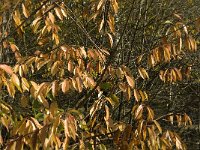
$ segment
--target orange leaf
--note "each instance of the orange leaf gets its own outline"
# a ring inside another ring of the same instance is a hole
[[[11,75],[13,74],[13,71],[11,67],[5,64],[0,64],[0,69],[2,69],[7,73]]]

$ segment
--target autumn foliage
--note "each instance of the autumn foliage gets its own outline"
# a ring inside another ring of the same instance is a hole
[[[186,146],[178,134],[173,130],[167,129],[162,126],[164,122],[169,122],[173,125],[184,126],[191,125],[192,121],[186,113],[175,113],[157,114],[150,103],[152,96],[150,88],[146,84],[158,77],[159,84],[168,85],[178,84],[191,78],[191,74],[192,64],[186,64],[181,63],[189,54],[197,52],[197,42],[190,32],[187,26],[178,14],[174,13],[170,18],[175,18],[173,22],[166,22],[168,28],[165,35],[160,36],[159,42],[151,50],[138,52],[133,59],[128,60],[128,62],[134,64],[129,68],[126,63],[118,63],[117,55],[120,54],[119,46],[125,33],[125,29],[129,25],[125,17],[124,28],[120,34],[116,28],[116,24],[121,5],[123,7],[124,3],[116,0],[106,0],[84,1],[83,6],[79,8],[82,2],[70,2],[59,0],[55,1],[47,0],[37,2],[33,0],[28,0],[22,1],[20,0],[15,3],[11,1],[6,1],[2,3],[2,10],[0,15],[0,25],[2,26],[1,37],[1,45],[2,57],[6,58],[5,52],[8,51],[12,54],[9,62],[3,61],[0,65],[0,147],[8,150],[17,149],[21,150],[26,149],[99,149],[103,150],[112,148],[124,150],[131,149],[186,149]],[[82,24],[82,20],[88,22],[88,26],[95,28],[90,31],[86,30],[87,27]],[[2,11],[7,12],[11,11],[11,17],[8,19],[6,15]],[[76,40],[66,40],[76,35]],[[74,28],[78,28],[79,33],[75,33]],[[80,18],[75,16],[80,14]],[[126,16],[128,21],[130,16]],[[103,39],[103,44],[99,41]],[[85,40],[86,38],[87,42],[81,42]],[[93,35],[97,36],[96,40]],[[174,62],[178,62],[177,66]]]

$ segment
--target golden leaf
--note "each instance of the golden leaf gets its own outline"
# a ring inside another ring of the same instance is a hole
[[[67,17],[67,11],[63,8],[61,8],[61,11],[64,17]]]
[[[115,13],[116,14],[117,13],[119,8],[118,4],[116,0],[115,0],[110,1],[112,2],[112,6]]]
[[[82,92],[83,88],[83,84],[81,78],[80,77],[76,77],[76,81],[79,93],[80,92]]]
[[[104,24],[104,17],[101,21],[99,28],[99,32],[101,32],[102,29]]]
[[[105,0],[99,0],[99,2],[97,6],[97,10],[98,10],[102,7],[105,2]]]
[[[87,79],[87,84],[88,82],[89,87],[91,87],[91,88],[95,86],[96,84],[93,78],[88,76],[86,79]]]
[[[41,144],[44,145],[45,139],[47,135],[47,132],[48,126],[45,126],[41,128],[39,133],[39,137],[41,141]]]
[[[52,61],[50,60],[44,60],[46,61],[42,61],[38,62],[36,68],[37,66],[37,70],[40,70],[42,67]]]
[[[39,129],[42,129],[43,127],[38,121],[38,120],[32,117],[30,117],[30,119],[34,124],[35,127]]]
[[[25,79],[27,78],[22,78],[22,84],[21,82],[23,91],[29,91],[30,86],[27,80]]]
[[[59,86],[58,81],[57,82],[56,80],[52,82],[52,88],[51,86],[52,92],[53,97],[57,96],[59,90]]]
[[[114,34],[115,33],[115,29],[114,22],[115,24],[114,20],[114,17],[111,15],[109,15],[109,20],[107,21],[109,26],[110,31]]]
[[[56,61],[53,65],[51,69],[51,73],[53,77],[57,72],[58,72],[59,68],[60,61]]]
[[[113,46],[113,39],[111,34],[109,33],[107,33],[110,43],[111,47]]]
[[[162,129],[159,123],[155,120],[153,120],[153,121],[160,133],[162,133]]]
[[[31,15],[30,14],[28,10],[22,2],[22,8],[24,16],[27,18]]]
[[[149,107],[147,107],[148,115],[147,119],[151,121],[152,120],[154,119],[154,114],[153,110]]]
[[[135,87],[135,84],[134,79],[131,79],[133,78],[127,75],[125,75],[126,77],[126,79],[130,87],[133,88]]]
[[[72,73],[74,70],[74,66],[72,61],[70,60],[69,59],[68,66],[68,71]]]
[[[143,91],[139,90],[140,95],[143,102],[146,98],[146,97]]]
[[[14,98],[15,93],[15,89],[13,84],[11,84],[13,83],[9,81],[5,81],[7,82],[5,83],[7,87],[7,90],[10,96],[12,96]]]
[[[72,137],[75,141],[76,139],[76,132],[77,128],[76,121],[74,117],[75,116],[73,116],[70,114],[69,113],[63,122],[64,123],[65,135],[67,137]]]
[[[147,72],[144,68],[140,67],[138,67],[138,71],[140,75],[143,79],[149,79],[149,76]]]
[[[136,109],[135,114],[135,119],[139,119],[141,117],[143,110],[143,105],[138,105],[140,106]]]
[[[6,126],[7,131],[9,131],[10,120],[6,117],[8,116],[5,116],[5,115],[1,117],[1,123],[5,128]]]
[[[57,16],[60,20],[63,20],[63,14],[60,8],[57,7],[55,8],[54,9]]]
[[[49,108],[49,103],[48,102],[42,94],[40,94],[39,96],[38,94],[38,100],[45,106],[43,107]]]
[[[138,103],[141,98],[139,93],[137,89],[134,89],[134,96],[136,101],[137,101]]]
[[[53,24],[55,22],[55,18],[53,14],[50,12],[48,14],[49,18]]]
[[[20,85],[20,81],[17,75],[13,73],[11,77],[11,79],[12,83],[16,86],[19,91],[21,91]]]
[[[61,84],[61,88],[63,93],[67,93],[65,92],[69,91],[69,86],[70,88],[69,81],[68,79],[64,79],[62,83]]]

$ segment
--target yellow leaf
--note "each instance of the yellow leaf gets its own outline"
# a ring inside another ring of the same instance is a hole
[[[160,133],[162,133],[162,129],[159,123],[155,120],[153,120],[153,121]]]
[[[143,110],[143,105],[138,105],[140,106],[136,109],[135,114],[135,119],[139,119],[141,117]]]
[[[149,107],[147,107],[148,115],[147,119],[150,121],[154,119],[154,114],[153,110]]]
[[[76,81],[79,93],[80,92],[82,92],[83,88],[83,84],[81,78],[80,77],[76,77]]]
[[[69,91],[69,86],[70,88],[69,81],[68,79],[64,79],[64,80],[61,84],[61,88],[63,93],[67,93],[65,92]]]
[[[61,8],[61,11],[64,17],[67,17],[67,11],[63,8]]]
[[[36,91],[37,89],[36,96],[42,93],[43,93],[44,88],[48,87],[47,86],[47,83],[45,82],[41,83],[38,88],[38,85],[37,87],[36,84],[33,84],[35,82],[31,82],[33,86],[36,86],[33,88],[35,88]]]
[[[118,4],[116,0],[112,0],[112,6],[115,13],[116,14],[117,13],[119,8]]]
[[[149,79],[149,76],[147,72],[144,68],[140,67],[138,67],[138,71],[140,75],[143,79]]]
[[[134,96],[136,101],[137,101],[138,103],[141,98],[139,93],[137,89],[134,89]]]
[[[27,18],[31,15],[30,14],[28,10],[22,2],[22,8],[24,16]]]
[[[30,119],[34,124],[36,128],[41,129],[44,127],[38,122],[38,120],[32,117],[30,117]]]
[[[53,77],[57,72],[58,72],[59,68],[60,61],[56,61],[53,65],[51,69],[51,73]]]
[[[55,22],[55,18],[53,14],[50,12],[48,14],[49,18],[53,24]]]
[[[113,46],[113,39],[111,34],[109,33],[107,33],[110,43],[111,47]]]
[[[76,132],[77,128],[76,121],[74,117],[75,116],[73,116],[70,114],[69,113],[63,122],[64,123],[65,135],[67,137],[72,137],[75,141],[76,139]]]
[[[105,0],[99,0],[99,2],[97,6],[97,10],[98,10],[102,7],[105,2]]]
[[[171,53],[170,55],[171,51],[171,46],[169,45],[165,45],[163,48],[164,52],[164,56],[165,62],[169,62],[171,58]]]
[[[44,145],[45,139],[47,135],[48,126],[43,126],[45,127],[42,127],[39,133],[39,137],[41,141],[41,144]]]
[[[102,29],[104,24],[104,17],[101,21],[99,28],[99,33]]]
[[[79,140],[79,150],[85,150],[85,145],[83,140]]]
[[[128,86],[126,92],[127,100],[130,100],[131,96],[131,88],[129,87]]]
[[[42,67],[52,61],[50,60],[44,60],[46,61],[41,61],[38,63],[37,64],[37,70],[40,70]]]
[[[8,94],[14,98],[15,93],[15,89],[13,84],[11,84],[13,83],[8,81],[4,84],[6,84],[8,93],[10,93]]]
[[[139,90],[140,95],[143,102],[146,98],[146,97],[143,91]]]
[[[42,94],[38,95],[38,100],[47,108],[49,108],[49,103],[48,102]]]
[[[135,86],[134,78],[133,80],[130,76],[126,75],[125,74],[126,78],[126,79],[130,87],[132,88],[136,87]]]
[[[6,127],[7,131],[9,131],[9,127],[10,123],[9,119],[4,115],[5,116],[1,117],[1,124]]]
[[[115,25],[114,18],[114,17],[110,15],[109,16],[109,20],[107,21],[109,26],[110,31],[114,34],[115,32],[115,28],[114,23]]]
[[[72,73],[74,70],[74,66],[72,61],[70,60],[69,59],[68,66],[68,71]]]
[[[19,91],[21,91],[20,85],[20,81],[16,74],[12,74],[11,79],[12,83],[16,86]]]
[[[57,16],[60,20],[63,20],[63,14],[60,8],[57,7],[55,8],[54,9]]]
[[[52,88],[51,86],[52,92],[53,97],[57,96],[59,90],[59,86],[58,81],[57,82],[56,80],[52,82]]]

